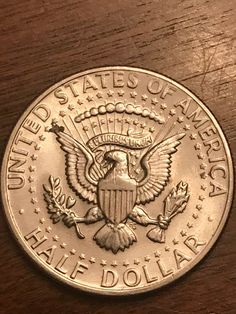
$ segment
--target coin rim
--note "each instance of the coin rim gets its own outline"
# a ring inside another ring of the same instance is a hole
[[[226,222],[232,204],[234,184],[234,172],[232,158],[228,142],[217,120],[212,113],[201,100],[185,87],[174,80],[164,75],[146,69],[126,66],[105,66],[91,69],[74,74],[58,82],[50,87],[32,102],[20,117],[12,131],[5,150],[1,171],[1,192],[4,211],[11,229],[17,241],[23,249],[25,253],[31,257],[36,264],[54,278],[73,287],[87,292],[105,295],[119,296],[139,294],[163,287],[173,282],[185,274],[191,269],[195,267],[206,255],[211,249],[219,237]],[[13,215],[8,204],[8,197],[6,180],[7,165],[9,160],[10,150],[13,141],[24,120],[38,103],[54,90],[67,82],[79,77],[90,74],[103,71],[111,71],[113,70],[134,71],[139,72],[163,79],[165,81],[171,83],[191,97],[207,114],[218,131],[223,143],[227,158],[229,173],[229,189],[224,211],[219,224],[213,236],[200,254],[190,263],[175,275],[174,275],[162,283],[158,282],[142,287],[129,288],[108,290],[104,288],[96,288],[89,285],[82,284],[78,282],[76,283],[68,278],[66,278],[59,274],[53,269],[46,265],[43,261],[38,258],[37,254],[28,247],[17,225]]]

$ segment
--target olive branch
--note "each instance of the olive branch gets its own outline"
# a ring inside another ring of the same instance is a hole
[[[44,198],[47,204],[48,213],[50,214],[50,218],[54,224],[55,224],[61,221],[69,228],[74,226],[77,234],[80,239],[84,239],[85,237],[81,232],[77,223],[76,223],[79,217],[70,209],[76,204],[76,200],[70,196],[66,196],[62,191],[60,184],[61,182],[59,178],[54,179],[52,175],[49,178],[49,185],[43,185],[44,191]]]
[[[183,213],[186,207],[189,200],[190,195],[188,193],[188,184],[181,181],[182,182],[179,182],[175,189],[174,187],[164,201],[164,209],[163,214],[160,214],[157,218],[158,225],[154,228],[149,231],[147,235],[149,239],[155,242],[164,243],[165,241],[165,230],[167,230],[171,221],[174,217],[180,213]]]

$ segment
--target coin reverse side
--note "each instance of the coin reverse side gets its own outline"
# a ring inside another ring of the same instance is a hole
[[[2,197],[7,218],[15,236],[27,254],[43,269],[51,275],[69,285],[87,291],[110,295],[123,295],[144,292],[166,285],[185,273],[204,257],[219,236],[227,217],[232,200],[233,180],[232,163],[228,146],[220,127],[214,117],[202,102],[187,89],[165,76],[142,69],[125,67],[104,67],[76,74],[54,85],[33,102],[16,125],[7,147],[2,168]]]

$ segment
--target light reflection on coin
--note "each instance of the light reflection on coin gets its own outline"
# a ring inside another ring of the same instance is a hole
[[[2,168],[2,193],[6,214],[14,234],[26,252],[45,270],[56,278],[74,287],[91,292],[114,295],[132,294],[155,289],[173,281],[193,267],[210,249],[219,235],[226,220],[232,199],[233,181],[232,163],[227,143],[219,126],[212,114],[193,94],[177,83],[161,75],[146,70],[124,67],[108,67],[95,69],[74,75],[55,85],[34,101],[15,127],[7,147]]]

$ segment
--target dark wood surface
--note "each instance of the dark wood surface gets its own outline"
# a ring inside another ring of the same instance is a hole
[[[236,0],[160,0],[89,0],[85,1],[73,0],[60,1],[52,0],[2,0],[0,4],[0,81],[0,147],[2,156],[7,140],[17,120],[33,99],[54,83],[76,72],[89,68],[107,65],[127,65],[147,68],[164,74],[182,83],[204,101],[214,114],[224,130],[234,156],[236,151],[236,40]],[[152,314],[157,313],[204,313],[209,314],[236,313],[236,209],[234,203],[229,219],[219,240],[204,260],[192,271],[173,284],[160,290],[134,297],[118,298],[99,297],[83,293],[59,284],[40,271],[33,264],[17,245],[9,230],[2,209],[0,213],[0,313],[77,313],[86,314],[127,313],[131,314],[140,313]]]

